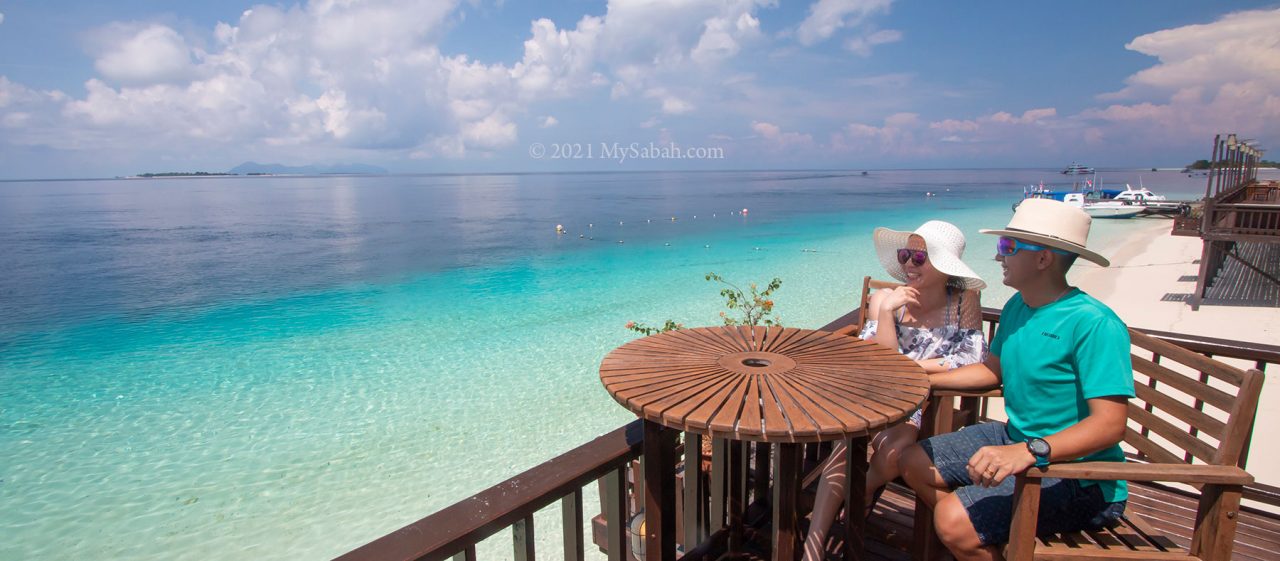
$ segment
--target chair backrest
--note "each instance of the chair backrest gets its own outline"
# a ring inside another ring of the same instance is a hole
[[[1244,370],[1130,329],[1131,342],[1135,348],[1131,357],[1134,372],[1136,398],[1129,401],[1128,409],[1129,423],[1124,442],[1133,459],[1154,463],[1197,463],[1243,467],[1263,383],[1263,373],[1255,369]],[[1151,352],[1151,359],[1144,356],[1143,350]]]
[[[859,311],[860,309],[859,319],[852,334],[856,336],[860,332],[868,319],[871,290],[876,289],[892,288],[903,286],[901,283],[873,279],[869,276],[865,276],[862,285],[860,302]]]

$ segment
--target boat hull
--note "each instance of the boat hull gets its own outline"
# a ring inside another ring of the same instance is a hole
[[[1106,219],[1123,219],[1130,218],[1137,215],[1143,211],[1143,207],[1129,205],[1117,206],[1113,207],[1109,206],[1097,206],[1085,205],[1083,210],[1092,217]]]

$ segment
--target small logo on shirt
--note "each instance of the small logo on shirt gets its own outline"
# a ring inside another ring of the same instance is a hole
[[[1057,340],[1061,337],[1057,335],[1052,333],[1046,332],[1042,332],[1041,335],[1047,337]]]

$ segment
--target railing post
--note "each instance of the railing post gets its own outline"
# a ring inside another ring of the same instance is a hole
[[[513,526],[514,557],[515,561],[535,561],[535,549],[534,522],[531,514],[523,519],[516,522]]]
[[[623,561],[628,558],[627,552],[628,546],[627,533],[628,517],[626,491],[626,467],[622,466],[608,473],[604,478],[606,512],[605,510],[607,552],[609,561]]]
[[[585,557],[585,550],[583,526],[584,522],[582,489],[578,488],[561,499],[564,557],[565,561],[583,561]]]

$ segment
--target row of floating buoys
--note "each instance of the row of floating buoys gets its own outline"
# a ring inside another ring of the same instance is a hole
[[[562,224],[557,224],[555,227],[555,233],[559,235],[568,233]],[[746,208],[741,209],[741,215],[747,215],[750,211]],[[669,219],[672,223],[677,221],[677,217],[673,216]],[[589,223],[587,228],[593,228],[595,224]],[[624,225],[624,221],[618,221],[619,226]],[[646,223],[651,223],[651,219],[646,219]],[[697,215],[693,215],[693,219],[697,219]],[[580,234],[579,238],[583,238],[584,236]],[[621,240],[617,243],[624,243]],[[714,212],[713,217],[717,216]]]

